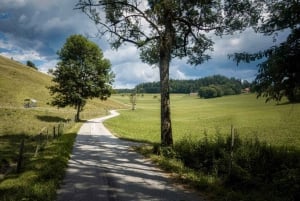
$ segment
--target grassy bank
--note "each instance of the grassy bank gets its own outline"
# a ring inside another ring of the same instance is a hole
[[[42,201],[51,200],[55,200],[56,192],[60,182],[63,177],[76,135],[81,123],[75,123],[72,119],[75,114],[75,110],[71,108],[62,109],[48,108],[43,108],[38,108],[25,109],[21,108],[0,108],[0,188],[0,201],[15,200],[38,200]],[[101,116],[106,115],[108,110],[122,107],[123,106],[110,100],[105,102],[93,100],[87,105],[86,109],[82,114],[82,119],[88,119]],[[21,167],[18,173],[17,168],[19,159],[20,147],[22,140],[24,140],[24,152]],[[63,125],[63,130],[58,138],[58,125]],[[56,137],[53,139],[53,127],[56,127]],[[43,132],[42,143],[39,133]],[[69,117],[72,121],[65,122]]]
[[[52,140],[45,145],[41,151],[40,149],[38,156],[34,156],[36,144],[37,143],[33,141],[27,136],[22,136],[25,140],[25,151],[23,163],[20,173],[16,172],[14,163],[17,156],[16,147],[19,147],[20,139],[15,136],[4,136],[0,137],[2,142],[9,144],[10,146],[6,147],[5,151],[7,152],[6,159],[2,159],[2,162],[9,159],[10,164],[9,168],[11,168],[0,181],[0,200],[31,200],[50,201],[55,200],[56,191],[63,176],[76,135],[77,126],[69,130],[65,131],[64,135]],[[1,144],[1,150],[3,153],[3,144]]]

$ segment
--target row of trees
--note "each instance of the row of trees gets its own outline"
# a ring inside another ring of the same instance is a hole
[[[250,83],[246,81],[242,81],[238,79],[232,78],[228,78],[224,76],[220,75],[216,75],[210,76],[204,78],[193,80],[176,80],[170,79],[170,93],[193,93],[198,92],[201,97],[205,98],[220,97],[224,95],[229,95],[240,94],[242,89],[247,88],[245,87],[250,87]],[[134,90],[140,93],[160,93],[160,82],[149,82],[147,83],[143,83],[136,86]],[[213,95],[207,95],[211,93]]]

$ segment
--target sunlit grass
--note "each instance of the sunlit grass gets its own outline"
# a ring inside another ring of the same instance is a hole
[[[173,178],[182,183],[195,188],[205,195],[208,200],[230,200],[234,201],[241,200],[294,200],[289,198],[296,198],[300,187],[294,184],[298,182],[299,171],[298,152],[300,142],[300,104],[288,104],[284,101],[279,104],[273,102],[265,103],[263,99],[256,99],[255,94],[248,94],[211,99],[201,99],[197,97],[180,94],[171,94],[171,108],[174,143],[174,148],[166,147],[160,147],[160,112],[159,97],[155,99],[153,95],[146,94],[140,97],[139,95],[135,111],[129,110],[120,110],[121,115],[104,123],[117,135],[134,140],[150,142],[150,145],[144,145],[136,148],[137,151],[149,157],[164,170],[172,173]],[[224,148],[224,143],[230,147],[231,141],[226,141],[231,132],[231,125],[237,129],[238,136],[235,137],[235,149],[241,142],[245,143],[231,156],[230,148]],[[115,95],[113,98],[123,103],[129,104],[129,96]],[[269,182],[260,179],[270,174],[272,168],[273,174],[272,179],[278,176],[281,180],[272,180]],[[249,170],[243,166],[248,167],[256,166],[257,171],[250,176]],[[233,170],[229,175],[231,159],[233,162]],[[280,176],[288,173],[288,177]],[[275,172],[276,168],[282,171]],[[192,166],[193,162],[198,165]],[[255,155],[260,157],[254,159]],[[297,147],[295,149],[288,146]],[[222,159],[218,158],[223,155]]]
[[[196,139],[203,138],[205,133],[213,138],[216,133],[226,136],[230,134],[231,124],[236,128],[239,135],[244,138],[258,138],[271,144],[276,145],[281,145],[300,146],[300,104],[285,104],[285,102],[278,104],[274,102],[265,103],[264,99],[256,99],[255,94],[248,94],[236,96],[229,96],[213,99],[200,99],[197,97],[180,94],[175,95],[171,95],[171,110],[174,141],[181,140],[185,135]],[[105,123],[113,132],[122,137],[158,143],[160,140],[160,110],[159,97],[155,99],[153,94],[144,94],[144,96],[139,96],[137,100],[136,110],[120,111],[121,115],[119,117],[109,120]],[[120,102],[130,104],[128,96],[115,95],[113,98]]]

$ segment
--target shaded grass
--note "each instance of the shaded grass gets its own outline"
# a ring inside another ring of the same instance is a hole
[[[137,151],[149,157],[162,168],[167,171],[174,173],[173,176],[177,181],[204,192],[209,200],[252,201],[252,200],[265,201],[295,201],[300,199],[300,151],[293,148],[271,146],[257,139],[251,140],[247,139],[243,140],[236,136],[233,150],[231,147],[231,137],[224,138],[220,136],[216,136],[213,140],[205,138],[201,140],[196,141],[190,138],[186,138],[174,144],[174,148],[166,147],[162,147],[158,144],[144,146],[135,148]]]
[[[63,177],[65,168],[66,168],[70,153],[76,136],[76,132],[72,132],[70,129],[68,132],[52,142],[52,143],[47,144],[45,148],[40,153],[37,157],[32,157],[34,152],[32,149],[32,143],[26,139],[25,145],[26,153],[23,170],[19,175],[14,171],[5,177],[0,183],[0,200],[50,200],[54,200],[56,195],[56,190],[58,186],[60,181]],[[11,141],[14,143],[14,140]]]

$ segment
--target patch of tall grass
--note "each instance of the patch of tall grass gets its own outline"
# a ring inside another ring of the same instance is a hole
[[[232,136],[224,137],[217,134],[214,139],[206,137],[202,139],[196,140],[187,137],[175,143],[174,148],[166,147],[161,147],[155,143],[152,149],[148,147],[148,152],[144,150],[142,153],[155,153],[151,157],[156,162],[165,170],[177,173],[177,179],[207,193],[211,200],[225,200],[236,201],[241,200],[250,201],[254,200],[265,201],[296,201],[300,199],[300,150],[292,148],[284,147],[272,146],[257,139],[242,139],[236,135],[234,139],[234,146],[232,147]],[[146,148],[140,148],[141,151]]]

